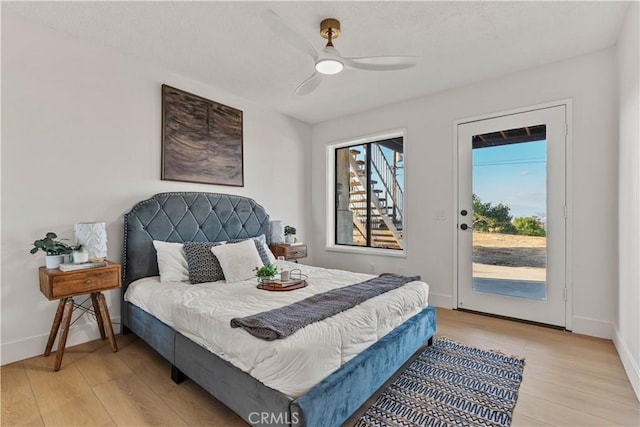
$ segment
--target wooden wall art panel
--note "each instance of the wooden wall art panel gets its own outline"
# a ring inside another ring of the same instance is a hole
[[[243,132],[242,111],[166,85],[162,85],[162,179],[167,180],[235,186],[244,186],[243,165]]]

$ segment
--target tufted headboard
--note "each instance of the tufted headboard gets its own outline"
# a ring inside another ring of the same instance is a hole
[[[258,236],[264,234],[269,240],[269,217],[264,208],[252,199],[240,196],[214,193],[195,192],[158,193],[149,199],[137,203],[124,217],[123,287],[123,294],[131,282],[140,278],[158,275],[156,252],[152,242],[156,240],[175,242],[209,241],[213,242]]]

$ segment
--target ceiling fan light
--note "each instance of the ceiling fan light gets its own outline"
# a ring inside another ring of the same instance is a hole
[[[322,59],[316,62],[315,68],[319,73],[329,75],[337,74],[343,70],[344,66],[342,62],[335,59],[328,58],[326,59]]]

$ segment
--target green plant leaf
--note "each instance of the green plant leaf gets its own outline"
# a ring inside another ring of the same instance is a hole
[[[256,276],[260,278],[269,277],[275,276],[277,273],[277,268],[271,264],[267,264],[263,266],[255,269],[257,270],[256,275]]]
[[[72,252],[72,248],[60,240],[66,240],[68,239],[54,240],[58,236],[52,232],[48,232],[43,239],[38,240],[34,241],[34,247],[30,251],[32,254],[37,252],[39,250],[45,251],[47,255],[55,255],[68,254]]]

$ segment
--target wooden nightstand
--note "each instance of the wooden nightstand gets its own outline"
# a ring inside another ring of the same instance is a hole
[[[305,244],[298,245],[282,244],[273,244],[268,246],[276,257],[280,256],[284,256],[287,261],[293,260],[297,262],[298,259],[303,258],[307,256],[307,245]]]
[[[40,291],[50,300],[60,299],[52,325],[44,355],[49,357],[55,339],[62,323],[54,367],[54,371],[58,371],[61,365],[74,307],[83,310],[81,316],[87,312],[95,315],[101,339],[108,339],[113,353],[118,350],[105,298],[101,291],[121,287],[121,268],[120,264],[109,261],[107,266],[66,272],[56,269],[39,268]],[[74,302],[74,297],[90,293],[92,308],[85,307]]]

